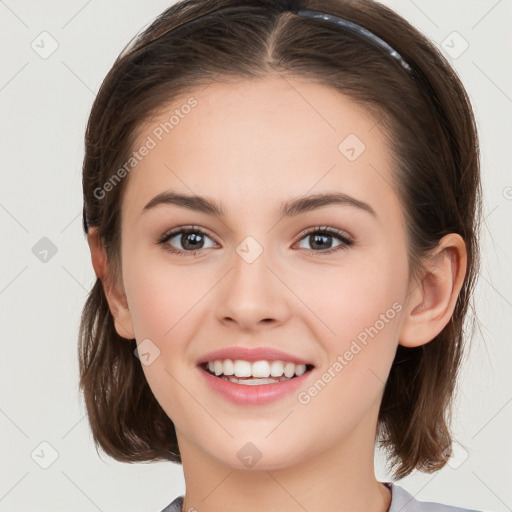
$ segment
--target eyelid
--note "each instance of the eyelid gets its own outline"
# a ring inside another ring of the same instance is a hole
[[[354,237],[350,234],[344,230],[339,229],[331,226],[327,226],[314,226],[306,229],[301,232],[298,236],[298,240],[302,239],[305,236],[317,232],[327,232],[327,233],[339,236],[347,240],[347,241],[354,242]]]
[[[178,226],[174,228],[168,230],[159,238],[158,243],[163,243],[164,242],[174,235],[178,234],[183,231],[196,231],[204,234],[213,239],[214,238],[207,229],[197,225],[184,225],[182,226]]]

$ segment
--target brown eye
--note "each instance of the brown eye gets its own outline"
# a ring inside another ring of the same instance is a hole
[[[159,243],[163,245],[169,251],[176,254],[186,256],[195,255],[197,251],[217,245],[214,242],[211,246],[206,245],[208,240],[212,239],[201,229],[193,227],[175,229],[163,236]]]
[[[347,249],[349,247],[354,244],[353,240],[340,230],[330,228],[325,228],[317,227],[304,234],[301,239],[306,241],[310,247],[305,249],[321,254],[329,254],[339,250]],[[340,242],[333,246],[333,239],[336,239]]]

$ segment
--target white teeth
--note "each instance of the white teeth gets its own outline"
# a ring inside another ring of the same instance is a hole
[[[214,361],[214,372],[217,376],[223,373],[223,365],[222,361],[218,360],[216,361]]]
[[[274,361],[271,363],[270,370],[270,375],[274,377],[278,377],[283,375],[284,371],[283,364],[281,361]]]
[[[295,374],[296,376],[300,376],[304,374],[306,371],[306,365],[297,365],[295,369]]]
[[[234,367],[234,362],[230,359],[225,359],[223,363],[223,374],[227,376],[232,375],[234,375],[235,372]]]
[[[247,361],[238,360],[234,360],[234,373],[236,377],[251,377],[252,367],[251,363]],[[221,360],[220,362],[222,364],[223,364]]]
[[[286,377],[291,377],[294,375],[295,371],[295,364],[293,363],[286,363],[286,364],[284,367],[284,373]]]
[[[266,361],[258,361],[252,363],[252,376],[255,377],[264,378],[268,378],[270,374],[270,366],[268,362]]]
[[[236,360],[227,359],[219,360],[209,361],[207,365],[210,372],[218,376],[235,376],[232,378],[238,382],[238,378],[246,378],[253,377],[257,379],[256,381],[248,380],[243,381],[249,385],[267,383],[263,381],[276,382],[276,379],[269,379],[269,377],[279,378],[284,376],[288,379],[294,376],[302,376],[306,371],[306,365],[302,364],[295,364],[291,362],[261,360],[253,362],[242,360]]]

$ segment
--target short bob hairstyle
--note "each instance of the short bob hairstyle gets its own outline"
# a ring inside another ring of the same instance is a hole
[[[450,425],[457,377],[464,350],[465,329],[463,324],[472,295],[479,266],[479,229],[481,214],[481,190],[477,130],[471,104],[460,79],[437,47],[396,12],[372,0],[183,0],[171,6],[124,48],[105,78],[94,101],[86,129],[83,169],[84,231],[94,225],[108,257],[107,281],[114,282],[120,278],[120,206],[126,178],[104,195],[97,192],[131,155],[139,127],[180,95],[192,92],[197,86],[232,79],[257,79],[273,74],[302,78],[334,88],[377,117],[393,158],[393,182],[407,222],[407,247],[410,279],[421,274],[426,256],[447,233],[458,233],[466,243],[467,271],[450,323],[426,345],[410,348],[399,345],[389,374],[379,412],[376,441],[385,449],[395,477],[400,479],[414,470],[433,472],[445,466],[452,452]],[[138,358],[133,355],[137,342],[119,337],[99,277],[87,298],[81,318],[79,341],[80,389],[84,397],[95,445],[120,462],[141,462],[168,460],[181,463],[174,425],[152,394]],[[290,10],[299,6],[338,16],[367,28],[395,49],[412,68],[412,76],[371,42],[333,24],[295,14]],[[178,25],[218,9],[222,11],[175,30]]]

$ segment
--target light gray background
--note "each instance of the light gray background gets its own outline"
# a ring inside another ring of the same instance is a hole
[[[118,53],[131,38],[171,4],[165,0],[138,1],[60,0],[46,1],[0,0],[0,123],[1,164],[0,215],[2,238],[0,288],[1,325],[0,472],[0,511],[158,511],[185,490],[181,466],[173,463],[123,464],[98,457],[93,446],[84,409],[77,392],[78,368],[76,351],[79,317],[86,295],[95,279],[81,225],[81,171],[84,128],[95,94]],[[449,466],[432,475],[417,473],[397,482],[422,501],[435,501],[489,511],[512,511],[512,393],[510,363],[512,359],[512,273],[509,265],[512,252],[512,179],[510,158],[512,99],[511,50],[512,0],[414,0],[388,0],[384,3],[399,12],[446,52],[466,86],[474,106],[480,133],[484,192],[483,263],[475,300],[479,326],[462,374],[454,432],[460,446]],[[32,249],[44,236],[51,240],[58,252],[41,262]],[[388,481],[382,454],[376,454],[377,478]],[[50,50],[52,37],[59,46],[47,59],[36,53]]]

